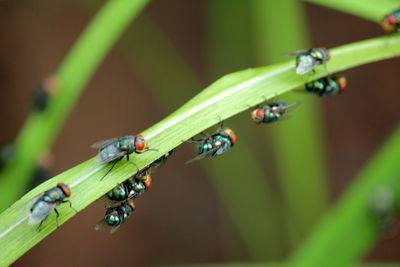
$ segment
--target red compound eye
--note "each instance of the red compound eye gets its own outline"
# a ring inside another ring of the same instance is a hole
[[[71,192],[70,188],[66,185],[62,183],[58,183],[57,186],[61,187],[63,191],[67,197],[70,197],[71,193]]]
[[[231,129],[227,128],[228,129],[224,129],[224,133],[227,135],[229,135],[232,140],[232,145],[235,145],[236,141],[236,134]]]
[[[147,143],[144,138],[140,135],[138,135],[140,134],[136,135],[135,146],[137,151],[141,151],[147,148]]]
[[[151,189],[152,184],[150,175],[148,175],[146,181],[145,180],[146,189],[149,190]]]
[[[230,136],[232,138],[232,142],[234,146],[235,144],[237,139],[236,135],[232,130]]]
[[[251,116],[254,121],[258,124],[258,122],[262,121],[264,116],[264,114],[263,109],[256,109],[252,111]]]
[[[330,54],[327,50],[327,60],[330,60]]]
[[[390,25],[394,25],[393,26],[397,24],[396,18],[392,15],[389,15],[388,17],[388,21]]]
[[[346,89],[347,87],[347,82],[345,77],[342,77],[338,79],[338,82],[340,86],[340,90],[342,94]]]
[[[262,120],[264,117],[264,113],[263,109],[258,109],[256,115],[257,113],[257,118]]]

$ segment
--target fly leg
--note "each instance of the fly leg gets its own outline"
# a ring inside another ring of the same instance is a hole
[[[218,134],[219,133],[223,131],[223,123],[224,123],[219,115],[220,124],[219,122],[218,132],[217,130]]]
[[[135,153],[140,154],[150,151],[156,151],[157,153],[158,149],[147,148],[146,150],[141,152],[139,151],[135,151]]]
[[[112,166],[107,172],[100,180],[101,182],[105,177],[106,176],[107,176],[114,167],[118,161],[117,159],[113,164]],[[129,162],[129,159],[128,160]]]
[[[59,225],[58,220],[59,214],[57,210],[58,209],[54,209],[54,210],[56,214],[56,220],[57,228],[59,228]]]
[[[200,134],[207,138],[211,137],[207,134],[203,132],[200,132]]]
[[[190,143],[200,144],[204,142],[203,140],[195,140],[192,138],[189,140],[183,142]]]
[[[127,161],[133,165],[137,168],[137,172],[139,172],[140,171],[137,165],[133,162],[129,160],[129,154],[127,154],[126,157],[127,157]],[[145,152],[148,151],[147,149]]]
[[[45,219],[43,219],[40,223],[38,227],[37,226],[37,231],[39,231],[40,233],[42,224],[43,223]],[[46,218],[47,218],[47,217],[46,216]]]
[[[65,200],[61,202],[64,203],[69,203],[70,208],[72,209],[77,213],[79,212],[74,208],[72,206],[72,204],[70,200]]]

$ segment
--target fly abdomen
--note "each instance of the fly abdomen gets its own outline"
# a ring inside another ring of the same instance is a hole
[[[198,153],[201,154],[209,152],[213,147],[214,146],[210,143],[205,143],[201,145],[198,148]]]
[[[133,212],[135,208],[131,205],[124,205],[122,206],[108,209],[104,219],[104,221],[107,225],[112,226],[117,226],[123,223]]]
[[[106,215],[104,219],[106,223],[107,224],[111,226],[115,226],[120,224],[122,223],[124,219],[123,214],[118,212],[118,210],[111,210],[111,212]]]
[[[48,203],[41,199],[38,199],[33,205],[31,208],[30,212],[30,218],[28,223],[31,225],[33,225],[45,220],[52,210],[52,208]]]
[[[120,160],[120,157],[116,156],[118,155],[120,151],[117,147],[115,143],[113,143],[101,149],[99,153],[99,157],[101,160],[101,161],[106,163]]]
[[[107,197],[112,200],[117,201],[122,201],[128,198],[129,194],[129,190],[123,185],[125,184],[119,184],[107,193]]]
[[[325,88],[325,84],[324,82],[320,80],[315,80],[317,81],[314,81],[306,83],[305,88],[306,86],[307,91],[317,93],[323,92],[323,91]]]

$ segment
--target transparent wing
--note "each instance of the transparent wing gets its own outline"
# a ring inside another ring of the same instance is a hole
[[[101,219],[95,226],[94,229],[96,230],[100,230],[109,229],[111,226],[107,224],[104,220],[105,219]]]
[[[126,155],[127,155],[126,151],[120,151],[120,150],[116,152],[111,156],[107,157],[106,159],[102,159],[100,156],[100,154],[99,153],[95,159],[94,158],[93,164],[97,166],[97,165],[101,165],[106,164],[125,156]]]
[[[120,138],[116,137],[118,138],[113,138],[99,141],[92,144],[91,147],[94,148],[100,149],[101,148],[110,144],[114,143],[114,142],[119,140]]]
[[[41,206],[36,207],[30,214],[29,220],[28,223],[30,225],[35,225],[39,223],[48,217],[49,215],[58,205],[57,203],[53,203],[45,202],[44,201],[38,204]]]
[[[304,54],[307,54],[309,50],[305,49],[301,49],[303,50],[297,50],[293,52],[287,53],[286,52],[285,56],[296,56]]]
[[[121,226],[123,223],[122,223],[118,225],[113,227],[110,231],[110,234],[112,234],[116,232]]]
[[[185,164],[188,164],[192,162],[200,160],[206,157],[210,156],[217,151],[220,147],[221,146],[217,147],[216,147],[205,153],[201,154],[200,154],[194,158],[186,162]]]
[[[301,101],[295,101],[297,102],[290,103],[286,105],[285,110],[290,111],[292,110],[301,104]]]
[[[120,224],[115,226],[111,226],[107,224],[104,220],[103,218],[102,220],[98,222],[95,226],[95,230],[99,230],[110,229],[110,233],[112,234],[119,229],[119,228],[123,223]]]
[[[36,200],[38,200],[43,194],[43,193],[31,199],[24,204],[18,209],[18,213],[26,213],[26,214],[30,213],[30,210]]]
[[[312,70],[318,65],[318,61],[311,57],[305,57],[305,59],[300,62],[296,69],[296,73],[299,74],[304,74]]]

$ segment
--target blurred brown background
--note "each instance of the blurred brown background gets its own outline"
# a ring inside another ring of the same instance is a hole
[[[198,164],[187,165],[183,163],[194,155],[186,145],[177,149],[168,163],[153,177],[153,188],[134,203],[138,206],[136,212],[117,233],[110,235],[107,231],[97,232],[92,227],[105,215],[103,206],[95,203],[80,213],[28,252],[16,262],[14,266],[108,266],[113,265],[152,266],[156,265],[232,261],[247,261],[249,257],[206,175]],[[92,17],[95,11],[77,1],[55,0],[30,1],[23,0],[0,1],[1,40],[0,45],[0,88],[1,92],[0,119],[3,125],[0,135],[0,144],[13,141],[30,110],[30,98],[36,86],[45,78],[55,71],[68,50]],[[347,71],[348,91],[343,95],[334,99],[322,99],[326,128],[331,176],[330,181],[335,200],[374,151],[388,135],[400,118],[397,110],[400,93],[398,78],[400,63],[398,58],[364,66]],[[51,170],[53,176],[93,156],[96,152],[89,147],[96,140],[139,132],[147,128],[167,115],[157,103],[130,63],[118,48],[114,48],[97,71],[69,117],[54,147],[55,162]],[[202,79],[204,87],[213,81],[205,79],[204,17],[205,1],[165,0],[151,2],[145,11],[156,23]],[[324,8],[306,4],[307,17],[310,28],[313,46],[334,47],[343,44],[382,35],[382,31],[377,24]],[[368,254],[367,260],[382,261],[400,260],[398,249],[400,234],[391,239],[382,241]],[[230,250],[224,249],[223,242],[224,235],[235,241]],[[251,192],[238,192],[238,195],[245,195]]]

